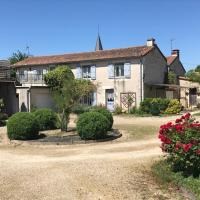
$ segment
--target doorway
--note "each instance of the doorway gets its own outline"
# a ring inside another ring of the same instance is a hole
[[[114,89],[106,89],[105,93],[107,94],[105,94],[106,100],[106,106],[109,111],[113,112],[114,110]]]

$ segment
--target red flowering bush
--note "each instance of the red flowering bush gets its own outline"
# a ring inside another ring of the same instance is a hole
[[[174,171],[179,171],[183,172],[186,176],[192,175],[198,177],[200,174],[200,123],[193,118],[192,117],[190,113],[187,113],[187,114],[178,119],[176,119],[175,123],[169,122],[168,123],[161,126],[160,129],[159,133],[159,137],[161,141],[162,142],[161,147],[164,152],[168,153],[168,159],[170,162],[172,166]]]

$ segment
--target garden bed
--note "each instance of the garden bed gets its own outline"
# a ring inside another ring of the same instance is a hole
[[[111,141],[116,139],[122,136],[122,134],[117,130],[119,129],[113,129],[110,131],[108,131],[106,138],[102,139],[94,140],[82,140],[80,137],[73,128],[68,128],[70,129],[66,132],[61,132],[59,128],[59,130],[53,130],[40,132],[38,139],[33,140],[29,140],[25,141],[26,143],[33,144],[48,144],[65,145],[78,144],[93,143],[100,142]],[[22,144],[24,142],[23,140]]]

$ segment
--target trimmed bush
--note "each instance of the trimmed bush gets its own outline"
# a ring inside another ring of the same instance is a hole
[[[26,140],[33,139],[37,138],[37,137],[39,133],[39,126],[38,122],[35,118],[35,116],[31,113],[21,112],[15,114],[10,117],[7,123],[7,127],[8,137],[11,139],[22,140]]]
[[[89,112],[91,108],[91,106],[88,106],[79,104],[74,106],[73,105],[72,112],[73,113],[74,113],[78,115],[84,113],[85,112]]]
[[[59,121],[58,117],[56,113],[50,109],[45,108],[43,109],[38,109],[34,112],[33,113],[35,117],[39,124],[40,131],[44,130],[48,130],[55,129],[59,128]]]
[[[170,100],[170,101],[166,110],[165,111],[166,114],[175,114],[180,113],[181,109],[181,104],[177,99],[174,99]]]
[[[80,115],[77,122],[77,131],[81,139],[96,139],[103,138],[105,137],[110,124],[107,118],[100,113],[98,112],[87,112]]]
[[[91,111],[100,113],[107,118],[109,122],[108,131],[112,129],[113,123],[113,118],[112,113],[105,108],[99,107],[95,107],[97,108],[91,109]]]

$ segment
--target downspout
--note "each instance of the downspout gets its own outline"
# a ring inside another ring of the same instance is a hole
[[[31,86],[27,91],[27,112],[30,112],[30,92]]]
[[[144,99],[144,79],[143,75],[144,73],[143,62],[143,58],[140,58],[140,101],[142,102]]]

